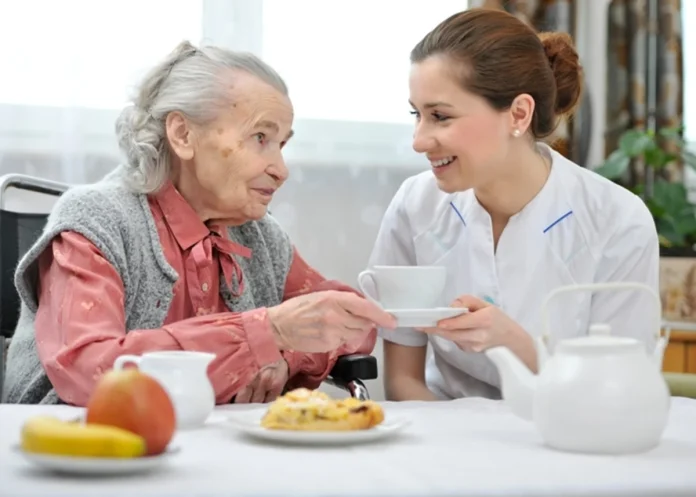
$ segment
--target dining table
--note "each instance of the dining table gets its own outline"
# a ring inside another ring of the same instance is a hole
[[[148,472],[118,476],[61,474],[47,471],[29,461],[19,449],[21,427],[29,417],[43,414],[71,420],[84,414],[82,409],[70,406],[24,405],[0,405],[0,496],[5,497],[155,497],[289,497],[293,496],[428,497],[448,496],[563,497],[591,496],[600,497],[696,497],[696,400],[672,397],[668,423],[660,444],[647,452],[627,455],[599,455],[561,452],[545,446],[534,425],[515,416],[502,401],[474,398],[435,402],[382,402],[386,420],[397,418],[406,422],[405,428],[389,437],[364,443],[317,446],[269,442],[247,436],[234,422],[235,416],[263,414],[264,404],[218,406],[202,427],[176,432],[170,446],[176,449],[162,465]]]

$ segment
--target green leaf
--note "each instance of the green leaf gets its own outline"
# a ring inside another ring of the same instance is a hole
[[[669,242],[667,243],[663,243],[663,245],[675,247],[680,247],[686,245],[686,240],[685,236],[677,232],[671,225],[666,223],[663,221],[657,223],[657,227],[660,238]]]
[[[673,140],[678,142],[682,142],[683,132],[684,131],[682,126],[673,127],[661,128],[658,133],[661,137],[669,140]]]
[[[652,198],[647,198],[645,202],[651,214],[655,220],[661,219],[666,215],[666,211],[664,207],[657,202]]]
[[[678,160],[696,172],[696,150],[691,150],[684,139],[684,131],[682,126],[658,129],[657,133],[650,130],[634,129],[627,130],[619,139],[619,147],[594,171],[614,181],[623,177],[632,160],[638,158],[647,167],[659,171]],[[625,187],[642,197],[655,221],[661,246],[685,247],[696,245],[696,206],[689,201],[687,190],[683,182],[670,183],[661,174],[656,174],[648,196],[645,183],[634,178]]]
[[[696,233],[696,216],[694,212],[689,213],[685,212],[684,215],[674,221],[675,226],[678,232],[687,235],[691,234]]]
[[[689,240],[696,238],[696,207],[689,202],[687,189],[682,182],[672,183],[659,178],[653,185],[653,196],[646,202],[654,218],[663,245],[680,246],[686,246],[690,244]]]
[[[651,200],[662,207],[670,214],[675,215],[687,209],[693,210],[694,206],[688,202],[688,193],[683,183],[679,182],[674,183],[663,180],[656,180],[653,186],[653,194]]]
[[[630,164],[630,159],[620,148],[611,153],[604,163],[593,171],[609,179],[615,179],[622,176]]]
[[[658,231],[658,233],[668,240],[674,246],[685,246],[690,235],[693,235],[696,225],[694,222],[694,217],[692,214],[689,218],[675,219],[669,216],[661,219],[656,223]]]
[[[675,155],[667,152],[662,149],[658,148],[650,148],[645,150],[643,156],[645,164],[650,167],[654,169],[658,170],[662,169],[674,160],[676,157]]]
[[[650,134],[638,129],[633,129],[625,132],[621,137],[619,141],[619,149],[630,158],[636,157],[642,154],[647,150],[656,147],[655,139]]]

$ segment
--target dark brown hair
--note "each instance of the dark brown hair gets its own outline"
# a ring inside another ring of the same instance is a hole
[[[582,68],[571,38],[568,34],[556,32],[538,34],[516,17],[504,11],[485,9],[471,9],[451,16],[441,23],[418,43],[411,52],[411,63],[420,62],[431,56],[442,55],[460,64],[455,73],[464,89],[486,99],[492,107],[498,110],[507,110],[518,95],[526,93],[535,99],[535,108],[530,130],[536,138],[543,138],[551,134],[557,126],[561,116],[572,114],[579,102],[582,91]]]

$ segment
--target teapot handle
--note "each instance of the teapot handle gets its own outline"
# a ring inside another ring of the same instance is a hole
[[[655,325],[657,339],[661,339],[661,332],[662,322],[661,318],[662,308],[662,303],[658,294],[649,286],[641,283],[631,282],[610,282],[608,283],[600,283],[571,285],[563,286],[555,289],[548,294],[542,305],[542,314],[543,324],[542,339],[544,343],[548,345],[550,334],[550,317],[548,309],[549,302],[559,294],[577,291],[617,290],[644,290],[653,296],[657,309],[657,321]]]

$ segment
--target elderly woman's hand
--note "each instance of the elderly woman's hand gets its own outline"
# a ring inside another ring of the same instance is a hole
[[[318,353],[334,351],[344,344],[360,344],[376,326],[391,329],[396,328],[396,321],[394,317],[366,299],[353,293],[337,291],[325,291],[307,294],[290,299],[268,310],[270,319],[279,338],[284,347],[291,350],[310,353]]]
[[[235,396],[235,403],[258,403],[271,402],[280,396],[289,379],[289,366],[284,359],[266,366],[261,369],[250,383]]]

